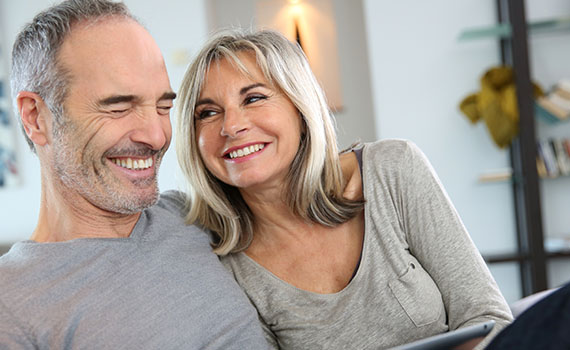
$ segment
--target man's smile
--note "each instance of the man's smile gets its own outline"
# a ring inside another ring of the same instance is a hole
[[[152,157],[144,159],[135,159],[127,157],[128,158],[110,158],[110,161],[121,167],[132,170],[142,170],[147,169],[153,166],[154,162]]]

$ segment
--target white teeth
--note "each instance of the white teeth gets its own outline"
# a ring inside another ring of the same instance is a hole
[[[255,152],[257,152],[263,149],[264,148],[264,144],[257,144],[249,146],[248,146],[241,149],[235,150],[229,153],[229,157],[232,159],[240,157],[246,156]]]
[[[117,158],[111,159],[112,162],[121,167],[133,170],[141,170],[146,169],[152,166],[153,165],[153,161],[152,157],[146,159],[142,159],[122,158],[121,159]]]

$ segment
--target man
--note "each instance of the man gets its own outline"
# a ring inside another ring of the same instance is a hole
[[[175,95],[171,88],[161,53],[148,32],[133,19],[124,5],[103,0],[68,0],[41,13],[19,33],[14,46],[11,83],[17,111],[28,142],[40,161],[42,182],[41,205],[37,225],[29,241],[17,243],[0,261],[0,348],[49,349],[87,348],[98,349],[232,349],[266,348],[255,311],[211,251],[207,234],[194,226],[184,226],[182,201],[176,193],[159,196],[156,178],[160,162],[170,143],[171,133],[169,114]]]
[[[492,350],[508,350],[512,349],[523,350],[532,350],[536,349],[549,350],[570,349],[570,334],[568,331],[570,328],[570,283],[567,283],[551,293],[545,296],[517,317],[514,322],[502,331],[485,349]]]

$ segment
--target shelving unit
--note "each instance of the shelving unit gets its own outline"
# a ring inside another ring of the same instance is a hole
[[[503,22],[494,26],[469,29],[464,31],[460,35],[459,40],[468,40],[488,38],[503,39],[509,39],[512,35],[512,28],[509,22]],[[570,30],[570,17],[558,18],[533,22],[527,24],[527,32],[530,34],[545,33]]]
[[[561,31],[570,31],[570,17],[527,23],[524,0],[496,0],[498,18],[496,26],[465,30],[460,36],[460,40],[488,38],[499,40],[502,63],[514,67],[519,115],[519,135],[512,144],[510,150],[512,173],[510,179],[513,189],[517,229],[517,249],[515,253],[484,256],[487,263],[519,263],[522,295],[526,296],[548,288],[547,273],[547,261],[551,259],[570,259],[570,251],[548,252],[545,248],[539,178],[536,165],[537,146],[535,111],[532,82],[530,76],[528,44],[528,34],[547,33]]]

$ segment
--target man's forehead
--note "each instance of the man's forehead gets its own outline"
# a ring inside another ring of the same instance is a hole
[[[59,63],[71,75],[70,88],[89,87],[90,92],[99,96],[116,94],[123,95],[140,95],[151,92],[148,89],[153,89],[152,95],[161,95],[166,92],[171,91],[170,84],[161,52],[154,40],[146,30],[132,19],[115,17],[100,20],[95,23],[86,23],[77,25],[63,43],[58,59]]]
[[[113,16],[101,18],[93,21],[85,21],[74,24],[71,31],[65,38],[60,49],[59,56],[66,61],[79,55],[84,61],[90,57],[80,56],[85,53],[92,55],[99,53],[104,54],[111,53],[110,51],[114,50],[116,55],[124,55],[130,52],[132,48],[143,47],[150,52],[153,51],[160,53],[154,40],[146,30],[139,24],[130,18]],[[113,58],[111,55],[106,57]]]

